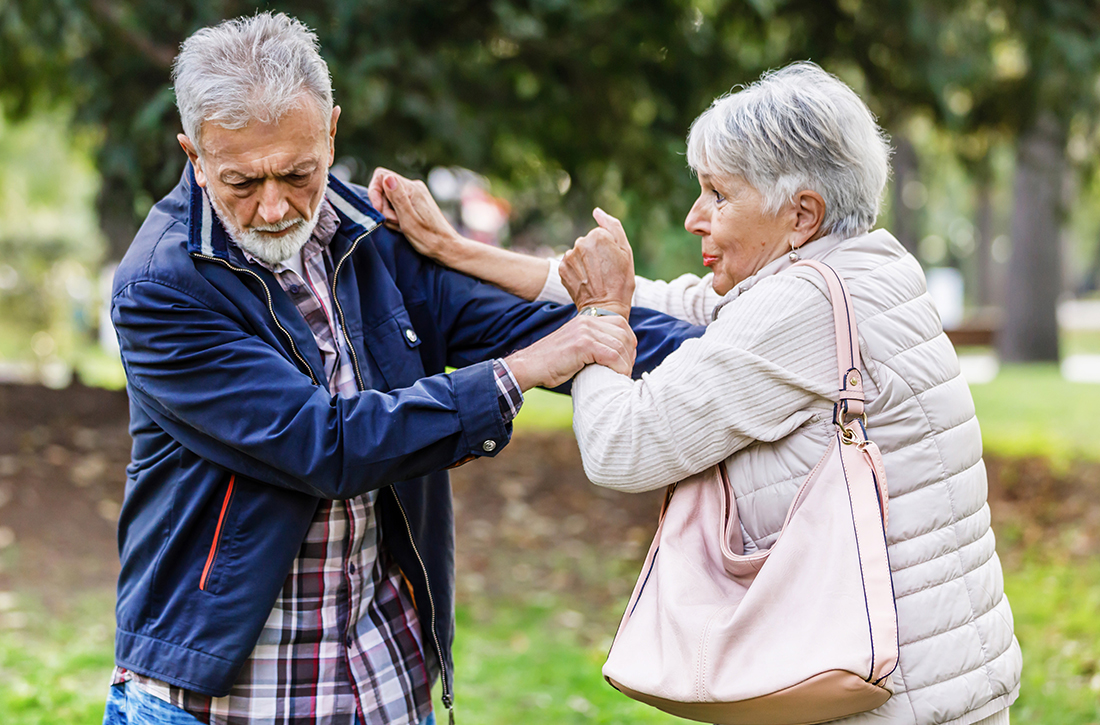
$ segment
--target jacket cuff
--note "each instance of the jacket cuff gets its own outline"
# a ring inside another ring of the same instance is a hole
[[[512,430],[511,423],[505,421],[501,413],[499,399],[500,394],[494,369],[494,364],[491,360],[452,371],[453,391],[460,422],[462,426],[465,446],[469,453],[478,456],[494,456],[509,442]]]

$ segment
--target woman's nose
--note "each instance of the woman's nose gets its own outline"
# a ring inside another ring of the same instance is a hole
[[[704,213],[702,197],[700,197],[693,205],[685,219],[684,226],[686,230],[693,234],[702,236],[708,233],[709,227],[709,219]]]

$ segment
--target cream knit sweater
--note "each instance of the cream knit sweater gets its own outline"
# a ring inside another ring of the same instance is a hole
[[[853,300],[862,355],[869,435],[883,452],[892,510],[887,535],[899,621],[900,661],[894,676],[895,695],[878,710],[844,720],[855,725],[969,725],[1003,712],[1018,695],[1021,661],[990,525],[980,434],[969,391],[927,291],[919,264],[885,231],[841,241],[828,237],[805,245],[801,256],[829,263],[845,279]],[[685,276],[667,284],[638,279],[634,301],[697,324],[709,324],[703,337],[686,342],[654,371],[635,381],[598,366],[585,367],[573,381],[574,425],[586,472],[593,482],[627,492],[659,488],[726,460],[748,551],[774,544],[792,499],[832,436],[831,412],[837,386],[834,327],[824,281],[813,271],[795,269],[783,256],[720,299],[710,288],[710,277]],[[569,302],[553,266],[541,298]]]

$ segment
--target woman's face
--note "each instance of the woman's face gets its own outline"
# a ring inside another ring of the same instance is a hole
[[[702,173],[698,176],[701,192],[687,216],[684,226],[688,231],[701,237],[701,246],[704,264],[714,272],[712,286],[719,295],[725,295],[743,280],[754,274],[771,261],[790,251],[790,216],[785,209],[774,215],[765,213],[762,208],[762,196],[741,177],[719,177]]]

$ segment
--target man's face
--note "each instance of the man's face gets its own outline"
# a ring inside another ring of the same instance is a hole
[[[309,237],[317,219],[316,213],[325,193],[328,169],[334,161],[334,140],[340,109],[334,106],[329,124],[315,103],[305,97],[300,104],[273,123],[252,122],[239,130],[230,130],[205,121],[202,127],[201,154],[186,136],[180,135],[179,141],[193,163],[197,184],[206,189],[219,216],[239,244],[254,255],[273,265],[297,252]]]

